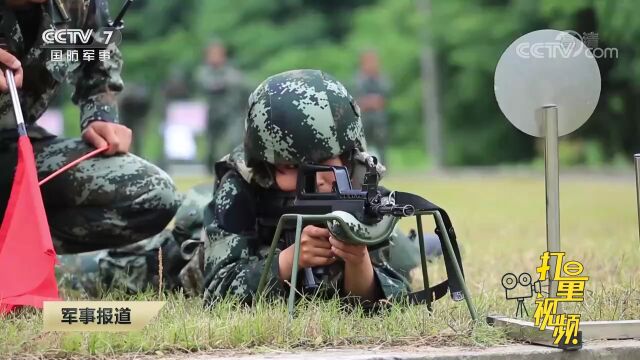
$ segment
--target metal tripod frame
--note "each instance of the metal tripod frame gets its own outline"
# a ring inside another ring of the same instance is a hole
[[[295,299],[298,271],[297,267],[299,262],[301,233],[303,224],[325,224],[329,221],[337,221],[353,244],[368,245],[376,245],[384,241],[391,235],[397,221],[390,226],[385,233],[372,240],[355,240],[359,237],[352,231],[342,218],[333,214],[319,215],[284,214],[279,220],[269,251],[257,291],[256,297],[263,295],[269,273],[277,245],[282,233],[285,222],[295,220],[296,224],[295,232],[294,255],[291,276],[291,284],[288,299],[288,311],[291,318],[295,314]],[[436,225],[443,237],[446,251],[452,259],[456,277],[461,285],[469,312],[473,320],[477,320],[477,313],[465,281],[441,214],[438,210],[415,211],[418,231],[424,288],[429,290],[429,285],[425,245],[422,240],[423,231],[421,217],[423,215],[433,215],[436,221]],[[431,311],[431,304],[429,299],[427,305]]]

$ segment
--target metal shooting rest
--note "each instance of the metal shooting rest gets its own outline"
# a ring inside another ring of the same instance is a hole
[[[594,111],[600,95],[601,81],[598,65],[590,51],[581,41],[567,32],[547,29],[531,32],[520,37],[509,46],[502,55],[495,71],[494,88],[497,101],[503,113],[516,128],[530,135],[545,138],[545,171],[547,251],[560,252],[558,137],[571,133],[584,124]],[[640,338],[640,320],[612,321],[590,321],[580,322],[580,331],[578,344],[553,345],[553,326],[541,331],[532,322],[501,316],[487,316],[487,322],[505,329],[510,337],[536,344],[571,350],[581,349],[583,340]],[[635,159],[638,208],[638,217],[640,225],[640,154],[635,154]],[[549,273],[549,296],[555,297],[557,293],[557,282],[552,281]],[[550,261],[550,269],[555,269],[555,260]],[[558,313],[562,311],[558,305]]]
[[[386,216],[378,223],[371,225],[366,225],[362,223],[353,215],[341,210],[336,210],[326,214],[283,214],[279,219],[259,283],[256,296],[263,296],[267,281],[267,276],[270,271],[277,245],[280,240],[285,223],[295,221],[294,259],[292,264],[291,283],[288,299],[288,311],[291,319],[295,311],[296,284],[298,283],[298,266],[300,254],[300,248],[301,234],[303,225],[314,224],[326,225],[331,232],[340,234],[340,238],[351,244],[374,246],[381,245],[388,239],[400,219],[394,216]],[[430,215],[434,217],[438,231],[442,234],[443,252],[447,252],[452,260],[453,272],[460,285],[463,294],[471,317],[475,322],[478,318],[476,310],[472,301],[471,295],[467,287],[443,217],[439,210],[420,210],[412,208],[408,216],[415,216],[418,235],[418,239],[423,239],[422,215]],[[426,246],[423,241],[418,241],[421,258],[421,268],[423,277],[424,291],[430,292],[427,265]],[[431,312],[431,294],[427,293],[426,302],[427,308]],[[351,183],[344,185],[351,189]],[[414,294],[409,294],[409,300]],[[360,232],[364,227],[366,231]]]

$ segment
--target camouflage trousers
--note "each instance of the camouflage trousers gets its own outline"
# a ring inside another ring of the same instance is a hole
[[[166,229],[152,237],[127,246],[83,254],[58,256],[59,264],[56,275],[61,288],[68,288],[81,291],[92,297],[97,297],[107,291],[118,290],[133,294],[150,289],[157,290],[160,286],[167,291],[182,289],[189,295],[196,296],[202,294],[203,284],[203,251],[199,243],[202,226],[202,211],[211,198],[212,184],[204,184],[195,187],[180,197],[180,204],[173,223],[173,229]]]
[[[41,190],[55,249],[58,254],[77,253],[122,246],[137,242],[161,232],[173,217],[179,204],[174,183],[166,173],[148,162],[134,155],[128,154],[109,157],[99,156],[85,161],[58,176],[42,186]],[[39,179],[43,178],[73,160],[93,150],[80,139],[54,139],[32,140]],[[0,166],[4,169],[0,178],[0,203],[3,215],[10,191],[13,171],[7,171],[14,168],[17,155],[15,143],[0,143]]]
[[[58,256],[59,263],[55,271],[60,288],[77,290],[91,297],[99,297],[109,291],[121,291],[128,294],[133,294],[149,290],[156,290],[162,285],[163,290],[170,291],[185,289],[186,293],[195,296],[201,294],[202,284],[202,274],[198,256],[185,257],[171,230],[167,229],[153,237],[121,248],[91,252],[82,254]]]

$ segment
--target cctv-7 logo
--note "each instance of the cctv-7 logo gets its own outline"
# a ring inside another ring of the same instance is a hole
[[[97,41],[105,46],[109,45],[110,43],[114,38],[115,31],[113,29],[106,28],[102,29],[101,29],[95,33],[95,38]]]
[[[114,32],[115,31],[111,30],[106,29],[102,31],[104,37],[106,34],[106,38],[104,42],[104,43],[108,45],[109,44]]]

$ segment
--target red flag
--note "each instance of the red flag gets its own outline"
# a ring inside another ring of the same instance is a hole
[[[54,268],[56,261],[56,255],[54,250],[38,181],[32,146],[27,136],[21,135],[18,141],[18,162],[10,196],[3,222],[0,228],[0,314],[10,312],[14,307],[26,305],[41,308],[44,300],[59,300]]]

